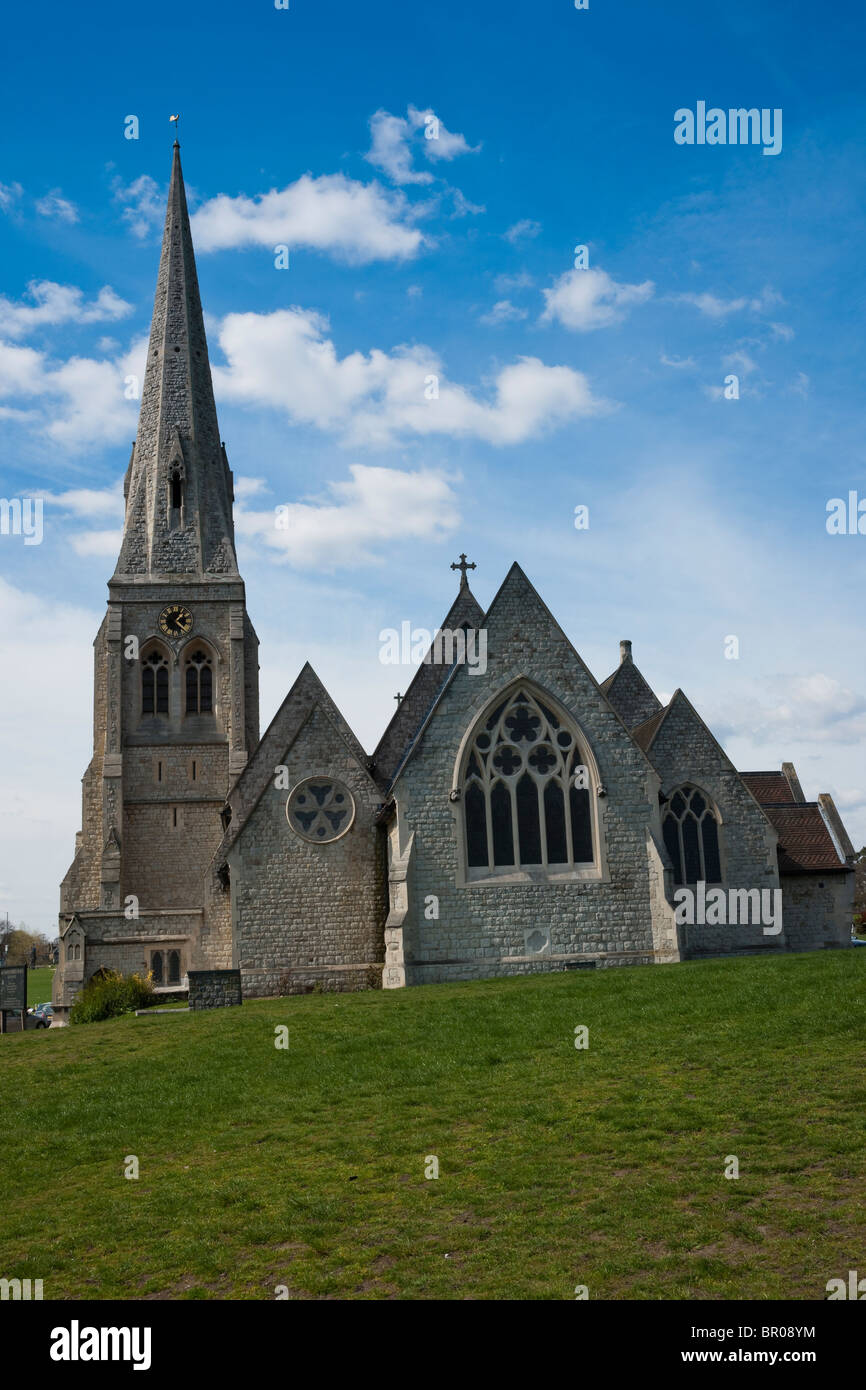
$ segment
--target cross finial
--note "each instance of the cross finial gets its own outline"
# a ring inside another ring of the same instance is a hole
[[[474,562],[467,563],[465,552],[460,554],[460,563],[455,562],[451,564],[451,570],[461,570],[461,578],[460,585],[461,589],[467,586],[467,571],[470,569],[474,570],[477,566]]]
[[[399,691],[393,698],[397,701],[398,708],[404,697]]]

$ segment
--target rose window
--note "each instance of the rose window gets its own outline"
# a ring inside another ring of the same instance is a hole
[[[286,804],[286,814],[290,825],[300,837],[310,842],[324,844],[336,840],[349,829],[354,819],[355,805],[351,792],[344,784],[336,779],[327,777],[313,777],[301,782],[291,793]]]

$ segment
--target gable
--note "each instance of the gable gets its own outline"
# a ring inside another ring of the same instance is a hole
[[[603,781],[617,764],[639,779],[645,797],[647,773],[655,783],[654,769],[630,737],[621,720],[607,700],[598,683],[517,563],[513,564],[482,623],[487,635],[487,670],[483,672],[461,665],[453,667],[394,777],[394,787],[409,773],[413,761],[422,755],[429,759],[431,746],[443,762],[437,773],[450,786],[459,747],[469,726],[475,722],[494,696],[520,680],[526,680],[561,704],[581,731],[597,760]]]
[[[276,776],[275,768],[284,764],[286,755],[312,721],[318,731],[323,729],[327,731],[326,743],[330,743],[338,757],[360,770],[371,787],[375,786],[369,770],[370,760],[311,666],[307,663],[277,712],[252,757],[228,794],[227,805],[231,817],[214,860],[214,868],[218,873],[225,864],[229,851],[242,832],[257,803]],[[314,774],[319,770],[311,766],[310,771]]]
[[[601,683],[601,689],[626,726],[631,730],[663,710],[661,703],[629,655],[612,674]]]
[[[434,664],[431,660],[420,665],[372,755],[372,768],[374,776],[384,785],[388,785],[434,705],[448,678],[451,668]],[[455,631],[466,625],[477,630],[484,623],[484,613],[468,586],[460,588],[457,598],[440,626],[440,631]]]

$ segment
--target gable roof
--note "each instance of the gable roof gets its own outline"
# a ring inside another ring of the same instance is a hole
[[[785,804],[772,804],[764,807],[765,813],[779,834],[778,856],[780,874],[800,874],[838,872],[852,872],[851,868],[839,855],[818,803],[789,801]]]
[[[333,729],[335,737],[341,740],[362,769],[370,775],[370,759],[310,664],[306,662],[250,759],[230,790],[226,800],[231,812],[231,819],[212,863],[217,872],[225,862],[228,853],[252,813],[285,753],[292,745],[315,710],[320,709]]]
[[[631,733],[618,711],[610,704],[604,691],[556,619],[518,563],[514,560],[482,620],[487,628],[493,615],[513,599],[525,600],[528,595],[550,622],[564,645],[572,655],[591,684],[599,693],[605,703],[626,733]],[[448,687],[457,674],[460,666],[456,663],[449,670],[441,684],[430,707],[395,769],[391,779],[392,787],[404,767],[414,755],[423,735]],[[638,745],[651,771],[657,775],[656,770],[642,748]]]
[[[629,644],[623,643],[624,653],[619,666],[601,684],[601,689],[628,728],[633,729],[646,721],[662,710],[662,705],[631,657]]]
[[[648,758],[652,761],[651,750],[668,715],[678,706],[684,706],[704,732],[730,770],[741,782],[745,791],[772,826],[768,811],[759,801],[753,789],[738,771],[727,753],[701,716],[681,689],[677,688],[668,704],[649,719],[632,731],[632,737],[643,750]]]
[[[674,698],[673,696],[667,706],[660,707],[658,711],[643,722],[631,730],[634,741],[648,754],[659,728],[672,707]]]
[[[739,775],[762,806],[804,801],[803,796],[794,794],[794,789],[788,779],[782,771],[760,771],[756,772],[743,772]]]
[[[402,699],[379,741],[371,760],[373,774],[382,784],[389,784],[436,702],[448,679],[452,668],[425,661],[419,666]],[[440,625],[439,631],[455,631],[466,625],[477,629],[484,621],[484,613],[467,584],[461,584],[457,597]],[[428,654],[434,649],[431,643]]]

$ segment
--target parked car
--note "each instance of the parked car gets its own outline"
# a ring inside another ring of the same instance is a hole
[[[33,1013],[37,1021],[36,1027],[50,1028],[53,1018],[53,1008],[50,1002],[35,1005]]]

